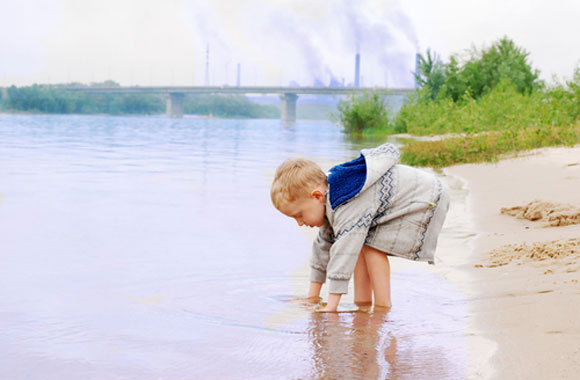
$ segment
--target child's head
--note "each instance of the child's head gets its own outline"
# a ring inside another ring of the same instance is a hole
[[[287,216],[295,218],[299,225],[320,226],[324,223],[325,207],[325,192],[327,188],[327,179],[326,175],[317,164],[310,160],[302,158],[294,158],[285,161],[277,169],[271,188],[271,198],[274,205],[277,209]]]

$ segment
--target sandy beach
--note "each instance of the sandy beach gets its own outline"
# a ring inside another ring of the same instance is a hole
[[[548,148],[526,153],[494,163],[461,165],[445,169],[446,174],[464,179],[469,192],[468,202],[474,219],[475,236],[472,240],[470,258],[457,267],[461,274],[447,272],[454,282],[466,295],[469,312],[469,334],[473,340],[470,351],[470,369],[467,378],[518,379],[577,379],[580,372],[580,200],[580,146],[572,148]],[[496,348],[489,360],[478,356],[477,337],[496,343]]]

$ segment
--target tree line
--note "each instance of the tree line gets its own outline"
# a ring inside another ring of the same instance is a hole
[[[91,94],[67,91],[66,87],[120,87],[113,80],[89,85],[77,83],[51,85],[41,84],[35,84],[21,87],[11,86],[0,92],[0,109],[4,112],[17,112],[59,114],[96,114],[119,115],[145,115],[160,114],[165,113],[166,95],[156,94],[129,94],[95,93]],[[188,114],[210,115],[227,118],[274,118],[279,117],[279,110],[274,106],[256,104],[243,95],[220,95],[188,94],[185,99],[184,112]]]

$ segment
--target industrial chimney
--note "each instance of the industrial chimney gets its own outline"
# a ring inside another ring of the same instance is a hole
[[[359,87],[360,81],[359,83],[360,71],[360,54],[358,53],[356,54],[355,63],[355,72],[354,87]]]
[[[236,83],[237,87],[240,87],[241,83],[241,65],[239,62],[237,65],[237,78]]]

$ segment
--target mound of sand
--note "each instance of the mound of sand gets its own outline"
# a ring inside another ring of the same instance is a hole
[[[556,226],[563,226],[575,224],[580,224],[580,208],[567,204],[554,203],[540,200],[534,200],[526,205],[507,208],[502,208],[500,213],[523,219],[534,221],[546,222],[545,227]]]
[[[573,266],[580,261],[580,238],[573,238],[573,239],[544,242],[538,242],[530,244],[510,244],[501,246],[491,251],[489,255],[489,259],[490,263],[485,265],[476,265],[476,267],[496,267],[506,265],[514,261],[519,265],[532,262],[551,260],[560,260],[565,261],[564,265],[570,265],[569,271],[575,271],[579,269],[578,266]]]

